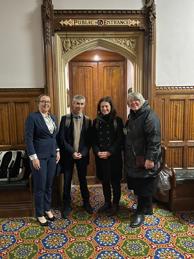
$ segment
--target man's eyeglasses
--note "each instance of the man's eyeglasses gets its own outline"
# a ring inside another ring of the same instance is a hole
[[[43,101],[38,101],[41,103],[50,104],[50,101],[49,101],[41,100]]]

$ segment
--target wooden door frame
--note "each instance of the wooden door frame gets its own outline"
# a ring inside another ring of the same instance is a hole
[[[155,10],[155,0],[145,0],[143,8],[140,10],[54,10],[52,3],[52,0],[43,0],[42,11],[43,32],[45,60],[45,77],[46,79],[45,92],[49,94],[54,104],[53,109],[56,114],[60,114],[62,113],[59,109],[59,95],[63,94],[63,92],[59,92],[57,88],[59,83],[57,80],[57,71],[61,62],[56,63],[56,54],[55,50],[57,43],[57,38],[55,41],[55,35],[61,33],[64,35],[69,33],[75,35],[79,34],[85,35],[92,30],[95,33],[102,33],[106,35],[110,33],[115,34],[124,34],[131,33],[136,35],[140,35],[143,39],[143,53],[142,82],[142,94],[152,103],[152,99],[154,95],[155,81],[155,17],[156,19]],[[80,41],[74,42],[73,43],[71,38],[67,43],[70,44],[69,48]],[[65,49],[64,42],[58,43],[64,45],[60,47]],[[129,44],[125,40],[124,45]],[[102,38],[99,42],[103,42]]]

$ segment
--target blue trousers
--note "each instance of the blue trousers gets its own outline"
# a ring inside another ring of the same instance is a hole
[[[47,159],[41,159],[40,162],[40,167],[42,167],[38,170],[35,170],[32,165],[32,170],[33,186],[35,205],[35,209],[36,217],[39,217],[44,215],[45,211],[49,211],[51,208],[52,188],[52,186],[54,178],[56,171],[56,159],[55,157],[51,157]]]

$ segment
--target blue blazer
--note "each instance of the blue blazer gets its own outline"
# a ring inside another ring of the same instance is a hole
[[[31,112],[26,120],[25,127],[25,141],[28,155],[31,156],[29,155],[37,154],[39,160],[40,159],[46,159],[52,156],[56,156],[56,149],[58,148],[56,140],[57,128],[56,116],[50,115],[56,125],[56,129],[54,130],[53,134],[51,134],[45,122],[43,117],[40,112],[32,112],[32,114]]]

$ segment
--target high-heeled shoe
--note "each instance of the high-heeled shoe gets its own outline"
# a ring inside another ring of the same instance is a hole
[[[37,219],[38,223],[42,226],[48,226],[48,221],[44,222],[41,222],[37,216]]]
[[[45,216],[47,220],[52,221],[53,221],[57,218],[53,215],[52,217],[49,217],[47,212],[45,212]]]

